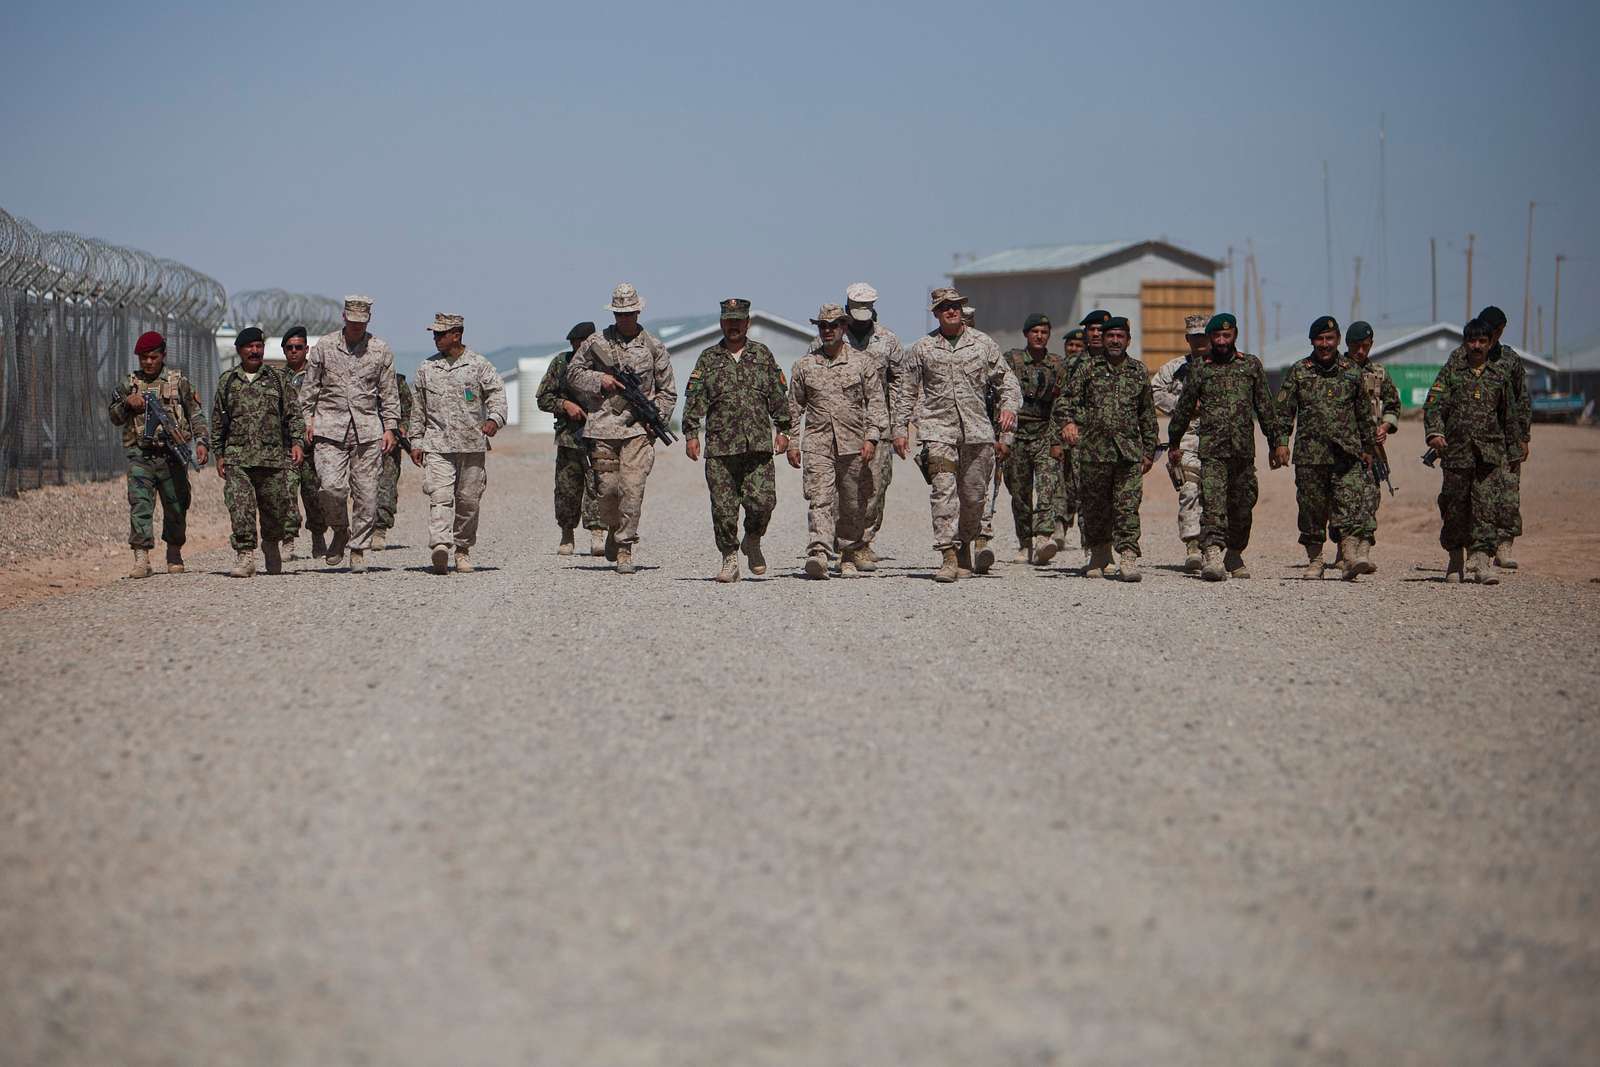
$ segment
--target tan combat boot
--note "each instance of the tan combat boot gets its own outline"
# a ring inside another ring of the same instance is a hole
[[[1354,538],[1346,536],[1339,542],[1338,559],[1338,567],[1340,571],[1340,577],[1344,580],[1354,580],[1361,572],[1358,566],[1358,543]]]
[[[933,581],[940,583],[954,583],[960,575],[957,550],[953,548],[943,548],[941,565],[933,575]]]
[[[1025,545],[1021,545],[1011,560],[1011,564],[1025,564],[1029,562],[1030,556],[1028,549]]]
[[[230,572],[230,577],[241,578],[248,578],[253,577],[256,571],[256,565],[255,554],[253,550],[248,551],[243,550],[236,552],[236,563]]]
[[[1113,562],[1110,544],[1093,544],[1088,547],[1088,559],[1084,573],[1084,577],[1097,578],[1111,578],[1115,576],[1108,571]]]
[[[968,542],[962,542],[956,547],[957,574],[959,578],[971,578],[974,574],[972,555],[972,545]]]
[[[1318,580],[1323,577],[1327,566],[1323,558],[1323,545],[1306,545],[1305,548],[1308,560],[1304,577],[1311,580]]]
[[[616,549],[616,574],[632,574],[636,572],[636,567],[633,562],[632,545],[619,544]]]
[[[455,552],[455,571],[459,574],[473,573],[474,568],[470,558],[470,550],[468,546],[457,546]]]
[[[856,578],[861,575],[856,563],[855,550],[845,549],[841,551],[838,569],[840,578]]]
[[[1342,550],[1345,558],[1346,579],[1352,579],[1359,575],[1367,575],[1375,572],[1376,568],[1366,556],[1371,544],[1358,537],[1348,538],[1348,545]]]
[[[365,573],[368,568],[365,557],[365,552],[362,550],[351,549],[349,553],[349,569],[351,573]]]
[[[1358,554],[1361,565],[1364,569],[1361,573],[1370,574],[1376,573],[1378,569],[1377,565],[1370,559],[1370,553],[1374,545],[1373,541],[1366,539],[1358,539]]]
[[[1242,557],[1242,553],[1228,548],[1224,554],[1223,565],[1231,577],[1241,579],[1249,579],[1251,575]]]
[[[333,529],[324,559],[327,566],[336,567],[342,562],[349,539],[349,532],[348,527],[338,527]]]
[[[165,552],[167,572],[171,574],[181,574],[185,572],[185,565],[182,557],[181,546],[167,545]]]
[[[434,574],[442,575],[448,573],[449,555],[448,546],[433,546],[431,553],[431,569]]]
[[[716,582],[728,584],[739,581],[741,576],[738,559],[738,553],[734,551],[727,551],[722,554],[722,562],[721,569],[714,578]]]
[[[130,578],[138,579],[147,578],[153,574],[149,559],[149,550],[142,548],[133,548],[134,563],[129,573]]]
[[[1137,553],[1129,551],[1122,551],[1119,556],[1120,562],[1119,569],[1121,579],[1125,582],[1140,582],[1143,578],[1138,566],[1139,557]]]
[[[1494,572],[1492,559],[1488,553],[1480,552],[1474,552],[1469,555],[1466,566],[1466,575],[1468,580],[1487,585],[1498,584],[1500,579]]]
[[[375,528],[370,539],[369,545],[370,551],[384,551],[386,544],[386,531],[382,528]]]
[[[1043,566],[1049,563],[1059,551],[1059,547],[1054,539],[1041,536],[1034,539],[1033,562],[1035,566]]]
[[[1203,554],[1202,576],[1206,581],[1220,582],[1228,579],[1229,574],[1224,562],[1222,549],[1218,546],[1212,545],[1204,547]]]
[[[813,579],[826,579],[828,575],[828,563],[826,554],[820,550],[809,553],[803,566],[803,571],[806,577]]]
[[[1199,573],[1203,566],[1203,555],[1201,551],[1198,538],[1189,538],[1184,541],[1186,556],[1185,554],[1184,570],[1188,573]],[[1320,560],[1321,552],[1319,548],[1317,556]]]
[[[270,575],[281,575],[283,571],[282,559],[278,543],[269,539],[262,543],[262,552],[264,557],[266,573]]]
[[[293,538],[286,538],[281,543],[280,553],[282,560],[291,562],[300,559],[297,553],[297,539]]]
[[[1463,548],[1449,549],[1449,560],[1447,564],[1447,572],[1444,580],[1448,584],[1459,584],[1463,580],[1465,569],[1465,553]]]
[[[870,544],[864,544],[857,552],[857,567],[865,572],[875,570],[880,558]]]
[[[557,555],[562,556],[570,556],[574,554],[575,548],[574,530],[572,528],[562,527],[561,534]]]
[[[591,545],[589,553],[591,557],[598,557],[607,555],[607,532],[603,529],[592,529],[591,534]]]
[[[312,556],[318,558],[324,557],[327,552],[327,541],[323,531],[315,531],[311,533],[312,547]]]
[[[975,574],[986,574],[994,564],[994,552],[989,546],[990,539],[985,537],[977,537],[972,544],[972,568]]]
[[[764,575],[767,570],[767,564],[761,549],[760,539],[747,536],[741,541],[741,549],[747,557],[751,573],[755,575]]]
[[[1512,540],[1508,539],[1497,545],[1493,560],[1494,565],[1507,570],[1513,570],[1518,569],[1518,562],[1511,556]]]
[[[1066,546],[1067,524],[1059,519],[1055,522],[1051,539],[1057,546],[1057,550],[1064,550]]]

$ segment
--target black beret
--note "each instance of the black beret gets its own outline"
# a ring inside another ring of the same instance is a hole
[[[1038,326],[1051,326],[1050,320],[1046,315],[1039,313],[1032,313],[1024,320],[1023,330],[1025,333]]]
[[[291,339],[297,337],[304,339],[308,339],[307,328],[303,326],[297,325],[291,327],[286,331],[281,340],[281,344],[286,344]]]
[[[1506,314],[1496,306],[1490,305],[1482,309],[1477,316],[1492,332],[1505,326],[1508,320]]]
[[[1079,325],[1086,327],[1098,325],[1102,325],[1106,319],[1110,318],[1110,313],[1102,309],[1097,309],[1090,312],[1081,320]]]
[[[1131,328],[1128,318],[1121,316],[1110,316],[1103,322],[1103,330],[1119,329],[1131,333]]]
[[[1339,331],[1339,325],[1336,319],[1329,315],[1323,315],[1313,321],[1309,328],[1309,339],[1314,340],[1321,333],[1331,330],[1337,335]]]
[[[1360,343],[1373,337],[1374,333],[1372,325],[1364,320],[1358,320],[1350,325],[1346,332],[1345,339],[1348,344]]]
[[[1079,327],[1074,327],[1066,332],[1063,337],[1063,342],[1074,340],[1085,341],[1085,332],[1083,328]]]
[[[262,330],[258,327],[251,326],[239,331],[235,339],[235,349],[241,349],[250,344],[258,342],[264,342],[265,338]]]
[[[1494,330],[1481,318],[1474,318],[1467,323],[1464,329],[1464,339],[1471,339],[1475,337],[1490,337]]]
[[[580,343],[596,332],[596,325],[590,321],[585,321],[579,323],[572,328],[566,336],[567,341],[575,345]]]

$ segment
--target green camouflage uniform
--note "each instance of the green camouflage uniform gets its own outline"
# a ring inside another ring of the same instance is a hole
[[[536,406],[554,417],[557,448],[554,491],[554,512],[559,527],[564,530],[576,528],[579,524],[591,531],[604,530],[593,493],[589,489],[589,450],[582,437],[583,422],[569,420],[562,412],[562,401],[583,404],[566,389],[566,368],[573,353],[569,350],[552,358],[536,392]]]
[[[1363,393],[1375,424],[1383,423],[1391,436],[1397,432],[1401,407],[1398,391],[1384,366],[1369,360],[1360,369]],[[1373,528],[1366,538],[1369,543],[1375,543],[1376,516],[1382,500],[1382,487],[1375,475],[1363,480],[1363,505],[1373,520]],[[1336,525],[1329,528],[1329,538],[1337,545],[1342,539],[1342,533]],[[1387,449],[1380,449],[1386,457]]]
[[[187,467],[167,450],[162,433],[150,447],[142,442],[146,413],[128,410],[123,398],[135,391],[155,391],[163,407],[192,448],[207,440],[207,428],[201,404],[192,384],[176,368],[165,368],[153,379],[135,371],[122,383],[109,407],[110,422],[122,428],[122,442],[128,463],[127,494],[130,510],[129,546],[136,549],[154,548],[153,515],[158,496],[162,507],[162,541],[176,549],[186,541],[186,515],[191,495]]]
[[[1425,436],[1442,435],[1447,442],[1439,461],[1443,476],[1438,502],[1442,523],[1440,541],[1445,550],[1465,549],[1473,552],[1494,553],[1508,523],[1504,512],[1516,504],[1516,494],[1506,483],[1506,459],[1518,446],[1523,427],[1517,401],[1516,377],[1522,372],[1520,366],[1490,361],[1475,371],[1468,362],[1450,362],[1440,371],[1428,394],[1425,409]]]
[[[212,406],[212,422],[216,429],[215,459],[224,462],[224,497],[232,525],[230,543],[235,552],[252,551],[258,547],[257,521],[264,537],[275,543],[287,527],[293,503],[287,472],[291,465],[289,446],[303,440],[305,427],[296,392],[285,374],[264,364],[252,383],[237,366],[224,374],[219,382]]]
[[[724,554],[735,551],[739,543],[738,518],[741,505],[745,512],[745,536],[756,540],[765,534],[776,500],[773,454],[774,430],[787,434],[790,423],[785,379],[770,350],[759,341],[749,340],[736,360],[721,342],[702,351],[687,382],[682,427],[685,439],[698,437],[703,425],[705,432],[704,464],[711,505],[713,531],[717,548]]]
[[[1059,511],[1061,489],[1061,464],[1050,456],[1050,449],[1060,443],[1051,420],[1051,413],[1066,384],[1066,369],[1063,357],[1047,352],[1037,358],[1024,347],[1008,351],[1004,356],[1021,385],[1023,400],[1015,431],[1015,442],[1003,466],[1004,481],[1011,499],[1011,508],[1019,546],[1026,548],[1031,537],[1050,537]]]
[[[1175,408],[1168,427],[1169,448],[1179,449],[1185,432],[1198,413],[1198,429],[1202,504],[1201,547],[1219,546],[1240,553],[1248,546],[1258,487],[1255,465],[1255,436],[1253,423],[1259,423],[1272,449],[1281,443],[1275,407],[1262,363],[1256,356],[1236,351],[1227,361],[1219,361],[1213,352],[1193,369]]]
[[[1511,346],[1502,343],[1490,347],[1487,364],[1496,367],[1507,380],[1511,393],[1513,425],[1505,450],[1500,541],[1508,541],[1522,536],[1522,518],[1520,508],[1521,445],[1530,441],[1532,418],[1531,397],[1528,391],[1526,363]],[[1467,366],[1467,349],[1462,344],[1453,351],[1446,366],[1458,367]]]
[[[398,483],[401,471],[402,451],[397,447],[394,452],[383,455],[377,489],[377,513],[375,529],[392,530],[398,501]],[[399,398],[400,424],[403,428],[408,425],[413,400],[411,390],[404,375],[397,372],[396,379]]]
[[[1376,453],[1374,423],[1359,370],[1345,357],[1337,355],[1325,366],[1312,355],[1291,366],[1276,397],[1280,437],[1287,439],[1294,432],[1294,462],[1298,509],[1299,543],[1321,550],[1330,525],[1338,531],[1335,537],[1371,541],[1375,523],[1365,488],[1372,483],[1372,474],[1359,457]]]
[[[1103,355],[1088,361],[1075,376],[1068,392],[1057,402],[1054,423],[1059,428],[1072,421],[1081,434],[1075,452],[1079,483],[1079,512],[1084,545],[1111,544],[1117,553],[1139,554],[1143,462],[1154,459],[1159,441],[1155,407],[1147,369],[1141,361],[1126,355],[1117,363]]]
[[[297,539],[302,526],[316,538],[327,532],[328,524],[321,519],[319,502],[320,489],[311,448],[302,441],[305,456],[301,464],[287,468],[287,477],[290,491],[291,507],[282,538],[286,541]],[[299,372],[284,371],[295,396],[295,403],[299,405],[299,393],[306,372],[303,367]],[[304,522],[301,513],[302,504],[304,508]]]
[[[1079,475],[1076,458],[1076,449],[1063,445],[1063,455],[1060,464],[1059,490],[1056,517],[1063,530],[1070,530],[1074,522],[1080,519],[1080,498]],[[1063,357],[1064,375],[1062,394],[1070,393],[1076,378],[1088,364],[1091,358],[1087,350],[1072,357]]]

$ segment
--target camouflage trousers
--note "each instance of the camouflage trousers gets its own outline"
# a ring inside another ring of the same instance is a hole
[[[1522,514],[1520,508],[1520,485],[1521,461],[1507,464],[1503,469],[1503,506],[1504,513],[1499,540],[1506,541],[1521,537],[1523,532]],[[1510,444],[1507,449],[1515,450],[1515,454],[1520,455],[1520,444]]]
[[[481,499],[487,484],[485,451],[451,453],[425,452],[423,458],[423,490],[429,499],[429,547],[471,547],[475,544]]]
[[[931,479],[930,502],[935,549],[953,548],[983,535],[983,516],[991,498],[991,484],[994,475],[995,451],[992,443],[956,445],[929,441],[925,446],[928,454],[927,463]]]
[[[1180,455],[1178,495],[1178,528],[1180,540],[1186,541],[1199,538],[1201,531],[1201,504],[1200,481],[1201,464],[1194,445],[1189,444],[1193,435],[1185,435],[1180,444]]]
[[[1202,458],[1200,481],[1201,503],[1201,543],[1203,547],[1217,546],[1242,552],[1248,545],[1252,528],[1253,511],[1259,492],[1254,457]]]
[[[401,452],[397,447],[395,452],[382,456],[377,488],[375,529],[388,530],[393,528],[398,500],[398,484],[401,473]]]
[[[357,442],[353,429],[347,429],[342,441],[319,436],[314,439],[314,456],[319,488],[319,510],[322,517],[334,530],[349,530],[348,548],[363,552],[369,547],[376,524],[376,499],[378,478],[381,470],[382,447],[379,439]]]
[[[1356,460],[1348,458],[1337,464],[1296,464],[1295,479],[1298,510],[1299,543],[1311,548],[1321,548],[1331,526],[1335,544],[1347,536],[1370,541],[1375,524],[1365,488],[1371,485],[1371,478],[1366,467]]]
[[[872,494],[866,509],[863,539],[865,544],[871,544],[882,525],[887,493],[892,478],[894,453],[887,440],[881,441],[871,464]]]
[[[259,547],[258,524],[262,539],[277,541],[288,526],[288,517],[293,510],[293,501],[286,469],[275,467],[245,466],[230,463],[225,466],[224,499],[231,522],[230,546],[237,552],[253,551]]]
[[[841,455],[809,451],[803,453],[802,484],[808,507],[808,553],[832,552],[836,545],[841,550],[853,550],[865,543],[864,521],[874,492],[873,467],[854,452]],[[878,454],[890,449],[880,444]]]
[[[160,499],[162,511],[162,540],[173,547],[184,545],[186,538],[186,516],[191,497],[187,468],[164,451],[130,448],[125,451],[128,462],[127,497],[130,508],[130,548],[154,548],[153,522],[156,499]]]
[[[589,467],[587,450],[581,447],[559,446],[557,450],[554,492],[554,510],[557,523],[561,529],[576,529],[580,524],[588,530],[603,530],[594,494],[589,491]]]
[[[1117,552],[1138,555],[1141,532],[1140,519],[1143,487],[1141,462],[1079,462],[1079,511],[1084,545],[1111,544]]]
[[[1055,517],[1063,529],[1070,529],[1079,516],[1079,475],[1076,450],[1063,445],[1063,456],[1059,462],[1060,478]]]
[[[282,537],[283,541],[297,539],[302,527],[315,535],[324,532],[328,525],[321,517],[320,506],[320,490],[313,461],[309,458],[298,467],[289,467],[286,472],[289,485],[291,506]],[[303,522],[301,511],[302,505],[304,509]]]
[[[1445,467],[1438,502],[1441,518],[1440,544],[1447,550],[1462,548],[1470,551],[1492,553],[1510,525],[1505,515],[1511,495],[1506,484],[1504,467],[1478,463],[1474,467]]]
[[[1061,463],[1049,455],[1054,440],[1051,434],[1029,437],[1017,437],[1003,466],[1004,483],[1010,496],[1013,521],[1019,546],[1026,547],[1030,537],[1051,537],[1059,511]]]
[[[1362,480],[1362,503],[1363,513],[1371,520],[1370,527],[1364,537],[1370,543],[1376,543],[1376,518],[1382,499],[1382,491],[1374,478],[1368,474]],[[1329,524],[1328,539],[1337,546],[1343,539],[1344,533],[1336,521]]]
[[[618,544],[631,545],[638,541],[643,499],[647,480],[654,463],[654,448],[650,438],[642,434],[632,438],[596,440],[590,460],[590,487],[596,498],[598,514],[604,527],[613,533]]]
[[[769,451],[705,457],[705,477],[709,492],[714,539],[719,552],[733,552],[739,545],[739,513],[742,506],[745,516],[745,535],[755,540],[766,534],[771,514],[776,506],[776,487],[773,454]]]

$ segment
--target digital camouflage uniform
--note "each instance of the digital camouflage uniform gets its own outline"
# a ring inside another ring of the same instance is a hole
[[[1050,455],[1051,449],[1061,443],[1052,423],[1052,411],[1067,382],[1064,357],[1047,352],[1035,357],[1026,347],[1009,350],[1004,356],[1021,389],[1023,398],[1015,433],[1015,443],[1003,465],[1005,484],[1011,499],[1011,510],[1019,546],[1027,548],[1032,538],[1052,536],[1059,509],[1061,489],[1061,463]]]
[[[1255,463],[1255,424],[1259,424],[1273,449],[1281,442],[1273,399],[1261,361],[1254,355],[1235,351],[1229,359],[1219,361],[1214,352],[1192,370],[1168,427],[1169,448],[1180,448],[1183,436],[1198,414],[1199,455],[1201,462],[1201,546],[1225,548],[1241,554],[1250,540],[1253,508],[1259,494]]]
[[[1345,357],[1338,355],[1325,365],[1311,355],[1290,366],[1275,400],[1281,439],[1294,434],[1293,458],[1298,509],[1299,543],[1320,552],[1331,524],[1341,536],[1371,542],[1374,524],[1366,490],[1373,476],[1360,457],[1375,454],[1374,422],[1359,370]]]
[[[1159,441],[1155,407],[1147,369],[1142,362],[1126,354],[1118,362],[1102,356],[1089,360],[1071,384],[1071,391],[1057,402],[1056,424],[1076,423],[1080,436],[1076,451],[1079,480],[1079,511],[1085,546],[1111,545],[1118,554],[1139,555],[1143,462],[1154,459]]]
[[[486,452],[491,446],[481,427],[489,420],[503,428],[509,418],[503,380],[490,362],[472,349],[465,349],[453,360],[440,353],[422,362],[416,374],[407,433],[414,448],[423,451],[423,490],[429,499],[429,547],[467,549],[475,545],[481,499],[487,485]]]
[[[396,451],[383,455],[378,484],[376,529],[386,531],[393,528],[398,500],[398,483],[401,475],[402,451],[397,446]],[[400,427],[408,426],[413,399],[411,390],[404,375],[397,372],[395,376],[399,397]]]
[[[1391,436],[1397,432],[1401,407],[1398,391],[1385,367],[1370,360],[1364,365],[1356,364],[1361,374],[1362,390],[1375,426],[1381,422]],[[1372,519],[1372,530],[1367,537],[1368,543],[1375,543],[1376,518],[1382,499],[1382,488],[1376,475],[1363,479],[1363,506]],[[1329,537],[1336,545],[1342,540],[1342,531],[1335,526],[1330,528]]]
[[[865,524],[874,490],[874,466],[859,456],[865,441],[876,442],[880,452],[888,447],[881,443],[890,421],[884,400],[880,364],[871,355],[846,344],[832,360],[822,349],[805,354],[793,367],[788,391],[789,425],[800,439],[790,445],[802,453],[802,479],[808,507],[808,556],[831,552],[836,542],[842,552],[853,552],[865,543]]]
[[[109,405],[110,422],[122,428],[122,443],[128,463],[127,496],[130,508],[129,546],[137,550],[154,548],[153,521],[156,499],[160,499],[162,511],[162,540],[174,550],[186,541],[186,513],[192,498],[187,467],[166,449],[164,433],[158,432],[154,441],[147,445],[143,438],[146,413],[128,410],[124,398],[133,392],[153,392],[191,447],[207,441],[207,427],[200,400],[188,379],[176,368],[165,368],[152,379],[137,371],[131,372],[118,389],[118,395]]]
[[[777,502],[773,461],[774,428],[786,434],[791,424],[784,377],[767,345],[748,339],[737,358],[720,342],[702,351],[686,384],[682,431],[687,440],[705,433],[703,456],[716,546],[725,556],[739,546],[739,511],[744,508],[744,537],[753,541],[763,537]]]
[[[554,512],[559,527],[564,530],[576,529],[580,524],[589,531],[603,530],[594,496],[589,487],[588,446],[582,436],[583,422],[568,419],[563,413],[562,401],[580,402],[566,387],[566,370],[573,352],[569,351],[553,357],[539,385],[536,396],[536,407],[553,415],[557,450],[554,487]]]
[[[1077,450],[1062,443],[1063,452],[1060,464],[1060,487],[1056,517],[1062,531],[1070,530],[1075,521],[1080,521],[1080,482],[1076,456]],[[1071,389],[1075,379],[1087,366],[1092,356],[1086,351],[1069,358],[1063,357],[1065,377],[1062,393],[1067,393]]]
[[[320,512],[320,488],[316,475],[313,451],[308,444],[304,449],[305,455],[300,465],[288,467],[287,474],[292,505],[282,540],[289,541],[297,539],[302,526],[318,540],[328,529],[328,523],[322,520]],[[306,371],[303,366],[299,373],[284,370],[298,403]],[[305,515],[302,521],[302,506]]]
[[[214,459],[224,464],[224,497],[232,527],[230,546],[237,552],[253,552],[260,544],[256,531],[275,548],[282,531],[287,528],[294,504],[287,473],[291,465],[290,447],[304,438],[304,424],[296,393],[286,374],[264,363],[252,382],[238,366],[223,374],[213,398],[212,424],[215,428]]]
[[[1531,441],[1532,410],[1525,362],[1511,346],[1502,343],[1491,346],[1486,364],[1496,368],[1507,381],[1511,394],[1513,424],[1505,452],[1501,513],[1501,527],[1498,542],[1507,542],[1522,536],[1523,528],[1520,503],[1521,446]],[[1463,344],[1453,351],[1447,362],[1448,367],[1462,367],[1468,364],[1467,348]]]
[[[1180,457],[1178,493],[1178,528],[1180,539],[1187,543],[1199,539],[1201,517],[1199,439],[1192,426],[1180,443]],[[1187,354],[1168,362],[1158,369],[1151,380],[1152,396],[1158,411],[1170,417],[1195,366],[1203,357]]]
[[[1439,461],[1443,477],[1438,503],[1441,517],[1441,545],[1447,550],[1466,550],[1476,553],[1493,553],[1508,523],[1503,513],[1515,504],[1516,496],[1505,480],[1506,458],[1518,447],[1523,430],[1515,380],[1521,368],[1512,364],[1489,362],[1475,371],[1466,360],[1450,362],[1441,370],[1430,389],[1425,406],[1424,436],[1442,435],[1447,443]]]

